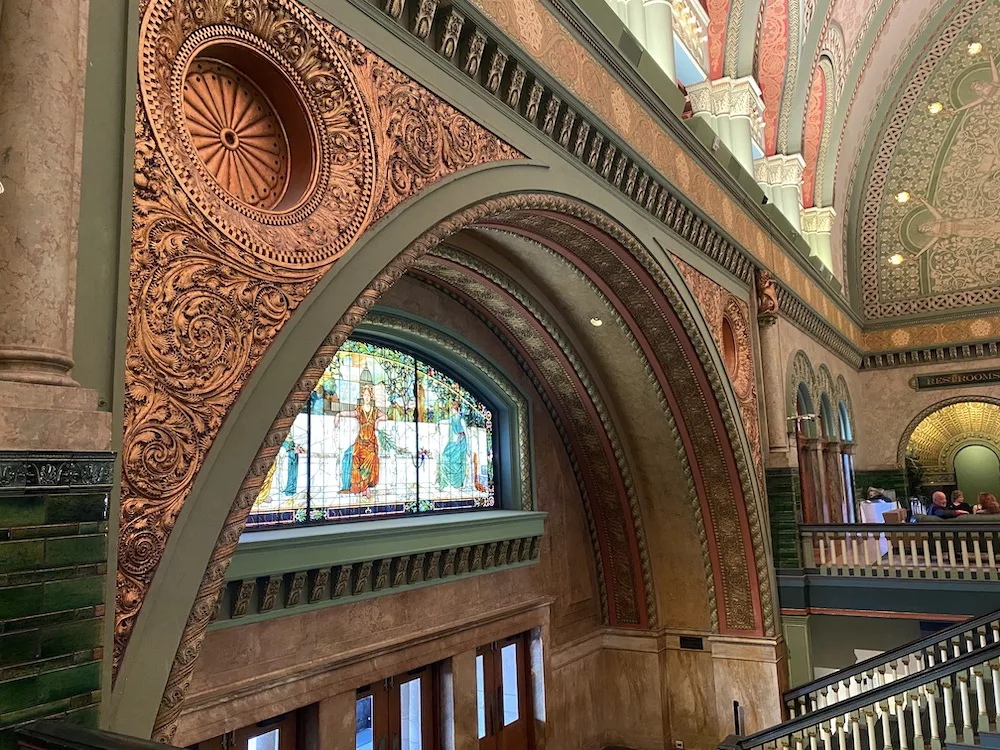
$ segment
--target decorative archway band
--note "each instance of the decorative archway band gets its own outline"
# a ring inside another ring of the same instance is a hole
[[[559,176],[526,162],[521,153],[434,96],[339,30],[289,0],[244,1],[241,14],[223,0],[150,0],[143,13],[130,283],[113,709],[124,716],[145,699],[126,689],[138,679],[164,685],[153,735],[169,740],[228,565],[254,498],[292,419],[335,351],[386,290],[409,270],[432,277],[472,303],[471,285],[490,285],[520,307],[535,333],[509,337],[523,352],[525,369],[543,372],[538,360],[557,358],[566,390],[555,390],[556,377],[538,379],[566,427],[569,447],[594,468],[582,472],[605,592],[605,616],[610,624],[647,629],[657,621],[641,516],[628,465],[569,345],[503,281],[444,254],[415,266],[444,239],[469,226],[484,226],[518,234],[542,245],[588,278],[613,304],[649,367],[650,384],[662,395],[663,415],[676,431],[685,485],[704,527],[704,562],[720,633],[770,636],[774,627],[763,508],[732,393],[670,261],[655,258],[636,236],[583,201],[564,198]],[[169,667],[130,643],[149,639],[177,650]],[[280,359],[308,363],[293,384],[275,363]],[[500,307],[491,309],[478,299],[480,313],[504,327]],[[237,492],[231,466],[249,466]],[[292,393],[279,410],[267,394]],[[287,109],[293,103],[310,116],[302,123]],[[293,143],[303,140],[313,149],[297,157]]]

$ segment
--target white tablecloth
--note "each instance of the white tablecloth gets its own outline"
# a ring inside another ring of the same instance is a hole
[[[898,508],[898,504],[895,502],[885,501],[861,502],[860,505],[861,522],[866,524],[877,523],[883,523],[883,513],[890,510],[894,510]]]

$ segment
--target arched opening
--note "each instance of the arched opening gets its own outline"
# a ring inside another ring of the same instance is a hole
[[[981,493],[988,493],[1000,498],[1000,458],[995,449],[987,445],[973,443],[958,450],[954,458],[955,475],[957,488],[962,491],[970,505],[975,505],[977,496]]]
[[[822,494],[818,488],[820,473],[817,456],[817,433],[821,434],[821,415],[817,414],[813,407],[812,398],[806,383],[800,382],[795,391],[795,432],[797,451],[797,459],[802,501],[802,521],[807,524],[827,523],[828,519],[822,501]]]
[[[489,351],[508,376],[515,372],[538,406],[532,420],[550,430],[536,433],[535,465],[559,478],[549,498],[573,489],[590,558],[585,562],[563,550],[551,555],[543,540],[541,557],[592,575],[596,608],[559,609],[557,620],[569,630],[608,625],[645,631],[655,625],[730,634],[767,635],[773,626],[766,550],[753,540],[762,518],[731,388],[704,340],[707,329],[680,294],[682,283],[622,228],[588,206],[550,194],[525,194],[481,201],[411,240],[400,253],[399,232],[411,230],[405,210],[360,244],[319,286],[241,398],[192,497],[186,502],[165,554],[213,525],[223,530],[207,549],[207,570],[196,589],[193,610],[183,627],[156,724],[158,737],[170,737],[181,720],[183,740],[204,729],[200,705],[228,685],[209,684],[219,659],[197,660],[227,569],[252,506],[296,416],[308,402],[329,362],[371,308],[425,318],[430,326]],[[159,618],[158,575],[140,616],[143,638],[169,625]],[[704,570],[681,599],[665,571]],[[130,649],[121,674],[128,675],[146,661],[141,649]],[[223,659],[232,652],[214,629],[212,653]],[[245,703],[262,712],[277,696],[261,694]],[[197,698],[182,718],[183,696],[193,683]],[[683,477],[680,490],[668,490],[662,476]],[[279,414],[267,427],[260,418],[266,413]],[[462,190],[461,179],[448,185],[449,193]],[[290,395],[276,403],[282,383]],[[573,579],[550,571],[552,581]],[[119,693],[119,711],[129,696]],[[564,630],[550,646],[559,647]]]
[[[993,486],[993,454],[1000,454],[1000,401],[984,397],[947,399],[926,409],[912,419],[901,437],[898,450],[899,462],[907,467],[910,494],[927,498],[935,491],[950,492],[958,488],[967,493],[971,505],[979,491],[978,486]],[[958,467],[962,465],[968,490],[958,477]],[[968,447],[975,447],[970,452],[964,452]],[[959,454],[964,454],[962,460],[958,460]]]
[[[853,428],[851,424],[849,412],[845,400],[838,401],[840,443],[841,447],[840,464],[845,492],[845,498],[849,515],[849,522],[853,523],[857,521],[857,501],[855,483],[855,474],[853,452]]]

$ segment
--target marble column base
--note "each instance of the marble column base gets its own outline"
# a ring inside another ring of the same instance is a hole
[[[81,388],[31,383],[12,382],[0,380],[0,450],[15,451],[107,451],[111,445],[111,413],[97,410],[98,396],[96,391]]]

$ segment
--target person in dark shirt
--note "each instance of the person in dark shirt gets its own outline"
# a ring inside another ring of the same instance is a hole
[[[967,514],[973,513],[973,509],[964,499],[964,493],[960,490],[956,490],[951,493],[951,497],[949,505],[950,508],[957,511],[963,511]]]
[[[928,515],[944,520],[955,518],[960,515],[968,515],[966,511],[953,508],[949,506],[948,499],[945,493],[939,491],[932,494],[932,504],[928,511]]]

